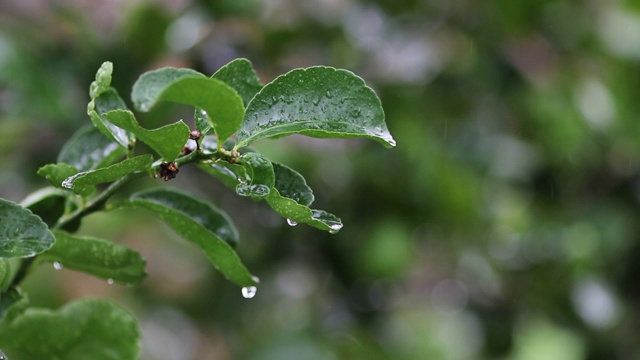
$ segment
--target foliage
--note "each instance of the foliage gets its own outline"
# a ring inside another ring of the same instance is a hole
[[[132,100],[137,110],[148,113],[158,102],[167,101],[194,106],[196,129],[192,130],[181,120],[152,130],[144,129],[111,85],[113,66],[107,61],[100,67],[90,88],[90,101],[87,112],[96,130],[82,128],[65,144],[56,163],[43,166],[37,172],[52,185],[33,194],[21,205],[0,198],[0,346],[14,360],[38,358],[83,359],[90,353],[92,359],[137,359],[139,331],[136,320],[125,310],[110,302],[98,300],[82,300],[71,303],[57,312],[29,307],[27,297],[20,290],[21,283],[37,263],[50,262],[57,268],[65,267],[99,277],[111,283],[138,284],[146,277],[145,261],[137,251],[105,239],[72,235],[83,218],[94,212],[133,208],[146,209],[161,219],[178,234],[195,245],[226,278],[242,287],[245,298],[254,296],[259,280],[249,272],[234,250],[239,240],[239,233],[229,216],[214,205],[173,188],[154,188],[136,192],[126,200],[109,201],[125,184],[144,176],[160,177],[167,181],[176,177],[182,166],[194,164],[233,189],[240,196],[263,200],[291,223],[304,223],[335,234],[343,225],[338,217],[322,210],[310,209],[314,196],[305,179],[292,168],[276,163],[247,146],[258,140],[295,134],[321,138],[368,138],[390,146],[396,145],[386,126],[380,101],[359,77],[348,71],[322,67],[294,70],[263,86],[248,60],[236,59],[209,77],[190,69],[164,68],[144,73],[133,86]],[[144,143],[154,153],[135,155],[137,141]],[[235,143],[228,141],[235,134]]]

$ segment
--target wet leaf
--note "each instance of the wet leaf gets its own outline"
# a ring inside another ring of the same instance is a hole
[[[11,360],[55,359],[74,360],[133,360],[138,358],[138,341],[140,334],[135,318],[126,310],[110,302],[99,300],[80,300],[68,304],[57,312],[46,309],[30,308],[9,320],[0,323],[0,347]]]
[[[304,206],[308,206],[312,204],[314,200],[313,190],[308,186],[303,176],[294,170],[284,165],[276,163],[273,163],[273,167],[275,176],[275,187],[281,196],[289,198]]]
[[[140,77],[133,86],[132,99],[136,108],[141,111],[149,111],[158,101],[170,101],[197,107],[206,111],[208,120],[219,140],[223,142],[237,131],[242,121],[244,114],[244,109],[242,98],[229,86],[220,80],[209,78],[195,71],[188,69],[164,68],[158,70],[147,72]]]
[[[245,118],[238,132],[236,148],[248,145],[257,140],[294,134],[300,134],[320,138],[350,138],[357,137],[373,139],[389,147],[395,146],[395,141],[387,129],[383,110],[379,99],[372,89],[366,86],[362,79],[349,71],[321,66],[304,69],[297,69],[279,77],[265,86],[253,99],[247,107]]]
[[[263,87],[251,63],[248,59],[240,58],[232,61],[218,70],[212,77],[224,82],[231,87],[236,90],[243,100],[246,107],[251,100]]]
[[[97,238],[75,236],[63,231],[54,231],[56,242],[53,247],[39,256],[40,261],[56,262],[69,269],[80,271],[105,279],[111,279],[116,282],[133,285],[137,284],[143,280],[146,276],[145,268],[146,262],[138,252],[123,245]]]
[[[119,159],[126,155],[126,149],[122,147],[117,143],[108,138],[93,126],[85,126],[78,130],[65,144],[59,154],[57,160],[58,163],[65,163],[71,165],[79,171],[86,171],[110,165]]]
[[[340,219],[334,215],[321,210],[314,210],[298,203],[294,200],[280,195],[277,189],[271,189],[271,191],[266,198],[266,200],[271,207],[280,215],[296,223],[305,223],[319,229],[335,233],[339,231],[343,225]]]
[[[244,167],[238,164],[232,164],[223,160],[219,160],[209,163],[199,164],[198,167],[207,173],[217,178],[226,186],[230,188],[235,189],[242,181],[246,181],[247,179],[246,171]]]
[[[253,198],[258,199],[266,197],[275,183],[275,176],[273,166],[270,160],[261,154],[254,152],[250,152],[241,155],[238,161],[244,167],[246,174],[248,180],[239,183],[236,187],[236,192],[242,196],[249,196]]]
[[[175,123],[151,130],[144,129],[139,125],[132,112],[127,110],[113,110],[102,115],[110,122],[134,134],[140,140],[161,156],[165,161],[173,161],[179,156],[189,137],[190,129],[182,120]]]
[[[217,269],[230,280],[241,286],[255,286],[256,282],[241,261],[231,246],[217,234],[225,236],[234,236],[235,229],[225,228],[216,228],[215,222],[219,221],[221,225],[225,220],[230,224],[225,215],[215,216],[213,212],[220,212],[212,206],[194,199],[187,195],[168,190],[153,190],[134,194],[130,201],[119,204],[120,208],[131,206],[144,208],[153,212],[185,239],[193,243],[201,249]],[[197,214],[197,212],[205,210],[206,214]],[[202,224],[207,222],[207,226]]]
[[[85,187],[115,181],[135,171],[141,171],[148,170],[153,161],[153,157],[150,155],[141,155],[112,165],[107,167],[78,173],[64,180],[62,184],[64,188],[72,189],[75,193],[81,193]]]
[[[29,257],[43,252],[49,249],[55,241],[54,235],[49,230],[46,224],[29,210],[19,205],[4,199],[0,199],[0,258],[25,257]]]
[[[132,133],[126,131],[106,121],[101,115],[106,112],[113,110],[127,110],[126,105],[114,88],[110,87],[113,65],[109,62],[104,62],[96,74],[96,80],[90,85],[90,96],[91,100],[87,107],[87,113],[95,127],[102,133],[110,139],[118,143],[126,149],[132,146],[135,142],[135,138]]]
[[[71,165],[66,163],[59,163],[55,164],[49,164],[45,165],[38,169],[37,174],[44,177],[48,180],[50,184],[57,188],[62,188],[62,182],[66,179],[78,173],[78,169]]]

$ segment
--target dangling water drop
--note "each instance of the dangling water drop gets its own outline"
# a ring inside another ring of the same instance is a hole
[[[114,284],[114,280],[112,278],[108,278],[107,281],[107,282],[109,285],[113,285]]]
[[[297,222],[287,218],[286,220],[288,225],[293,227],[294,226],[298,225],[298,223]]]
[[[250,287],[243,287],[242,290],[242,295],[243,297],[248,299],[252,298],[256,295],[257,291],[257,287],[253,286],[248,286]]]
[[[61,263],[57,262],[53,262],[53,266],[55,270],[62,270],[64,267]]]

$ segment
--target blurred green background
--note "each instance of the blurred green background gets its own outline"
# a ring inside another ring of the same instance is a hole
[[[319,140],[295,136],[256,144],[259,150],[304,174],[316,194],[316,206],[341,216],[346,226],[335,236],[304,226],[290,227],[264,204],[241,198],[195,169],[182,168],[178,178],[167,184],[149,179],[132,184],[125,192],[149,186],[176,186],[208,199],[232,215],[241,231],[240,256],[262,282],[254,299],[243,299],[240,289],[224,280],[198,251],[146,213],[122,212],[90,215],[79,232],[119,241],[140,250],[148,260],[149,278],[138,288],[111,285],[78,273],[42,265],[25,284],[33,304],[52,308],[79,297],[108,297],[134,312],[144,333],[141,360],[276,359],[430,359],[591,360],[637,359],[640,355],[640,221],[640,1],[386,0],[162,0],[158,1],[0,0],[0,197],[17,201],[47,183],[34,174],[40,166],[54,161],[61,146],[75,130],[87,123],[88,87],[102,61],[114,62],[114,85],[128,102],[131,85],[142,72],[163,66],[192,67],[208,75],[236,57],[250,58],[264,83],[294,68],[322,64],[352,70],[379,93],[397,148],[389,150],[376,143],[359,140]],[[192,116],[186,108],[165,105],[140,119],[149,128]]]

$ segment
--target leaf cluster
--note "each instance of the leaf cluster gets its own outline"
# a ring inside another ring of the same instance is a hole
[[[28,301],[18,286],[34,265],[44,262],[87,273],[119,284],[136,285],[146,277],[145,261],[137,251],[109,240],[73,235],[83,217],[96,211],[141,208],[153,213],[177,233],[196,246],[225,277],[242,287],[255,287],[259,281],[243,264],[234,249],[239,241],[239,233],[229,216],[214,205],[179,190],[167,187],[147,189],[116,203],[108,201],[122,186],[139,177],[152,176],[169,180],[177,175],[181,166],[192,164],[234,190],[238,195],[264,201],[291,224],[303,223],[335,234],[343,225],[338,217],[325,211],[311,208],[314,198],[313,192],[301,174],[249,148],[254,141],[297,134],[320,138],[369,138],[391,148],[395,143],[386,126],[382,107],[376,94],[351,72],[323,66],[294,70],[265,85],[261,84],[250,62],[245,59],[236,59],[209,77],[190,69],[165,68],[145,73],[134,84],[131,96],[136,111],[147,112],[160,102],[167,101],[193,106],[195,129],[191,129],[182,120],[154,129],[144,128],[111,84],[113,65],[106,61],[99,69],[91,86],[87,112],[93,126],[81,128],[64,146],[55,164],[42,166],[37,173],[49,181],[50,186],[36,192],[19,204],[0,199],[0,347],[14,358],[78,358],[90,348],[94,359],[134,359],[137,352],[138,329],[135,320],[124,310],[109,302],[80,300],[56,312],[27,308]],[[136,142],[144,143],[154,154],[136,154]]]

